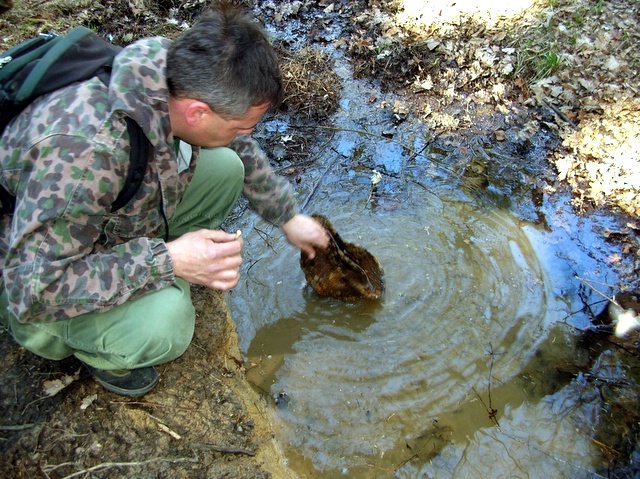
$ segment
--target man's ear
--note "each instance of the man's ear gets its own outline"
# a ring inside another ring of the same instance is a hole
[[[205,103],[201,101],[197,100],[192,100],[185,106],[184,113],[184,119],[187,125],[191,127],[198,125],[202,120],[206,116],[211,113],[210,107]]]

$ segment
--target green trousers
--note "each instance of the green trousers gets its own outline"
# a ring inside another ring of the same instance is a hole
[[[1,314],[0,318],[17,342],[31,352],[48,359],[59,360],[72,355],[91,366],[102,369],[132,369],[155,365],[174,360],[184,353],[192,340],[195,322],[195,311],[191,301],[189,283],[178,278],[172,286],[159,291],[151,292],[107,311],[82,315],[71,319],[49,323],[23,324],[6,314]],[[239,158],[232,150],[225,148],[202,149],[193,179],[175,213],[169,222],[171,237],[177,237],[187,232],[203,228],[214,229],[219,227],[233,207],[241,193],[244,177],[244,168]],[[3,283],[0,298],[0,312],[6,312],[7,298]]]

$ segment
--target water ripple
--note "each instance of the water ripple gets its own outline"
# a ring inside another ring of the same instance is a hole
[[[260,307],[272,312],[269,323],[258,333],[248,353],[257,363],[266,355],[279,356],[282,365],[263,376],[271,393],[285,392],[290,399],[286,408],[279,409],[281,436],[319,470],[351,469],[381,463],[384,454],[398,454],[407,439],[416,437],[440,414],[449,413],[478,392],[486,392],[490,367],[494,380],[505,382],[520,372],[541,341],[547,306],[543,273],[524,231],[510,216],[498,210],[481,208],[465,201],[423,193],[412,195],[412,205],[392,212],[364,212],[347,207],[332,216],[333,224],[345,240],[361,244],[378,257],[384,267],[387,288],[381,305],[350,305],[316,297],[303,286],[297,288],[284,285],[272,290]],[[276,277],[296,271],[295,259],[287,251],[260,265]],[[290,324],[288,343],[280,337],[276,348],[270,338],[270,327],[281,320]],[[295,278],[293,284],[304,285]]]

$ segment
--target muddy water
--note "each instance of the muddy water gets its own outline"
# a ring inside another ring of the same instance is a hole
[[[386,291],[380,303],[346,303],[318,297],[306,285],[297,254],[276,229],[247,213],[233,226],[242,228],[246,246],[242,282],[228,297],[253,385],[273,402],[277,438],[286,449],[291,465],[302,477],[334,478],[427,477],[593,477],[603,462],[591,438],[593,422],[597,419],[597,396],[586,398],[576,367],[588,361],[575,345],[577,332],[588,324],[586,305],[602,301],[589,285],[615,284],[617,278],[601,264],[613,252],[594,232],[594,222],[574,216],[565,200],[557,198],[535,208],[519,197],[528,178],[511,183],[497,182],[485,175],[461,175],[455,164],[475,159],[481,168],[488,161],[513,160],[512,153],[496,150],[481,139],[464,144],[438,143],[420,123],[399,123],[361,98],[382,97],[369,83],[347,82],[333,135],[314,152],[316,162],[300,176],[297,192],[305,213],[321,213],[329,218],[344,240],[362,245],[379,259],[385,271]],[[275,121],[265,124],[264,135],[283,135],[288,132],[286,123]],[[527,154],[544,155],[542,138]],[[379,172],[380,183],[372,184]]]
[[[245,281],[229,297],[250,367],[248,378],[265,394],[276,399],[277,435],[288,451],[292,466],[305,477],[415,477],[421,473],[448,478],[454,469],[457,477],[496,477],[515,471],[546,471],[554,477],[576,477],[594,469],[594,450],[587,431],[576,430],[576,423],[591,423],[591,412],[575,406],[567,377],[557,376],[557,364],[575,360],[572,330],[566,322],[579,323],[586,318],[570,314],[577,307],[571,298],[581,288],[570,262],[560,262],[555,251],[568,247],[562,234],[552,234],[501,209],[485,205],[444,183],[432,182],[427,189],[409,183],[400,199],[375,206],[368,174],[344,170],[340,181],[329,181],[306,207],[329,216],[343,239],[365,246],[384,266],[387,290],[381,303],[348,304],[317,297],[305,283],[296,252],[275,232],[259,222],[246,225],[249,257]],[[584,268],[592,269],[587,256],[578,258]],[[575,246],[565,253],[581,256]]]

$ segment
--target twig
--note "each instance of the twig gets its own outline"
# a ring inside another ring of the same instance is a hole
[[[491,358],[488,379],[488,395],[489,407],[491,411],[495,411],[492,408],[491,387],[491,385],[492,371],[494,363],[494,354],[493,350],[492,345],[493,344],[489,343],[489,353]]]
[[[45,479],[51,479],[49,475],[44,470],[42,465],[40,463],[38,469]]]
[[[575,326],[569,323],[566,323],[566,320],[575,315],[582,313],[586,311],[590,314],[592,319],[596,316],[591,309],[592,307],[600,304],[607,300],[599,300],[592,303],[584,304],[582,308],[575,311],[571,311],[562,318],[561,321],[577,330],[582,331],[582,329]]]
[[[578,130],[577,125],[571,120],[557,107],[545,98],[542,101],[543,105],[547,107],[553,111],[560,119],[570,125],[574,130]]]
[[[621,456],[620,452],[615,449],[614,448],[603,443],[594,438],[591,438],[592,442],[597,446],[607,453],[607,454],[611,456],[619,457]]]
[[[253,261],[247,269],[245,273],[249,279],[250,278],[256,283],[265,286],[265,283],[259,281],[252,278],[251,278],[250,271],[250,270],[262,259],[260,258],[254,261]]]
[[[311,200],[315,194],[320,184],[328,172],[333,166],[339,156],[335,156],[329,163],[315,183],[312,188],[311,193],[307,197],[300,207],[300,211],[304,211],[306,207]]]
[[[41,469],[44,473],[51,472],[52,472],[60,468],[73,465],[73,466],[77,466],[77,462],[67,462],[59,464],[50,466],[49,465],[45,465],[41,467]]]
[[[35,399],[27,404],[26,404],[21,413],[21,415],[24,415],[27,409],[34,404],[51,398],[51,396],[43,396],[45,397],[40,397]]]
[[[12,425],[0,425],[0,430],[5,431],[19,431],[31,428],[35,426],[37,424],[33,423],[26,423],[28,424]]]
[[[182,439],[182,436],[168,427],[165,423],[166,421],[163,420],[147,412],[146,413],[147,415],[154,420],[155,420],[157,425],[160,430],[166,433],[175,439],[179,440]]]
[[[484,401],[481,396],[473,386],[472,388],[473,392],[475,393],[478,399],[487,411],[489,415],[489,419],[493,421],[496,425],[499,429],[501,427],[500,426],[496,418],[497,412],[499,412],[495,409],[490,408]]]
[[[409,158],[407,161],[407,162],[411,162],[413,160],[418,156],[422,155],[423,152],[430,146],[431,142],[432,141],[425,143],[425,145],[418,151],[414,151],[414,152]]]
[[[418,180],[413,179],[409,179],[408,182],[412,183],[422,188],[425,192],[434,196],[438,199],[440,200],[440,196],[431,188],[428,187],[424,184]]]
[[[576,279],[584,284],[593,290],[593,291],[614,304],[620,306],[617,302],[614,297],[611,297],[600,291],[591,284],[591,281],[576,275]],[[602,283],[600,284],[604,284],[606,283]]]
[[[271,242],[271,237],[270,233],[266,232],[255,226],[253,228],[263,240],[267,246],[273,253],[277,253],[273,246]]]
[[[157,422],[157,425],[160,430],[166,433],[176,440],[178,440],[182,439],[182,436],[174,431],[164,424],[160,422]]]
[[[81,476],[88,473],[118,467],[137,467],[147,465],[156,462],[180,463],[187,462],[194,463],[198,462],[197,456],[190,458],[183,457],[181,458],[169,458],[159,457],[137,462],[109,462],[101,463],[86,469],[84,469],[63,477],[62,479],[70,479]],[[74,463],[64,463],[53,466],[43,466],[44,473],[49,472],[63,466],[76,464]]]
[[[492,372],[494,361],[495,354],[492,347],[492,343],[489,343],[489,351],[488,353],[491,357],[488,380],[488,406],[484,401],[478,392],[473,387],[472,389],[480,401],[487,411],[489,415],[489,419],[493,421],[498,428],[500,428],[500,425],[497,419],[498,410],[493,408],[492,404],[491,389],[491,384]]]
[[[202,449],[206,449],[227,454],[235,454],[242,455],[255,456],[255,451],[249,449],[241,448],[229,447],[221,446],[210,443],[192,443],[191,446],[197,448]]]

